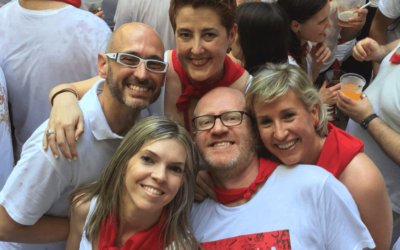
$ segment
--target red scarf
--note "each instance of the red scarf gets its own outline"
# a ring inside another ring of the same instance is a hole
[[[80,8],[81,4],[81,0],[56,0],[58,1],[66,3],[71,5],[77,8]]]
[[[302,56],[308,55],[307,54],[307,43],[303,45],[302,48]],[[288,51],[288,55],[293,57],[291,53],[289,52]]]
[[[133,235],[129,238],[121,248],[117,248],[115,245],[115,240],[117,233],[118,224],[118,220],[116,216],[113,217],[114,222],[112,222],[109,215],[102,227],[100,234],[98,250],[127,250],[150,249],[159,249],[163,246],[163,242],[164,236],[160,233],[164,225],[166,213],[166,210],[164,210],[160,219],[159,222],[146,231],[140,232]]]
[[[330,123],[328,123],[328,127],[329,133],[326,139],[324,144],[320,155],[316,165],[321,167],[331,173],[338,179],[340,175],[347,166],[353,159],[357,154],[364,151],[363,142],[357,138],[340,129],[336,127]]]
[[[192,96],[200,98],[209,91],[217,87],[228,86],[233,83],[242,76],[244,72],[244,68],[239,65],[235,63],[227,56],[225,58],[224,65],[225,69],[225,73],[223,79],[219,82],[215,84],[209,85],[191,85],[187,74],[181,65],[178,59],[176,50],[172,50],[172,60],[174,69],[178,75],[180,79],[182,88],[182,93],[179,97],[176,106],[179,111],[184,111],[185,128],[190,132],[190,126],[189,121],[188,110]]]
[[[389,61],[396,64],[400,64],[400,47],[399,47],[392,56]]]
[[[271,174],[278,166],[281,163],[259,157],[259,169],[257,177],[254,181],[248,188],[244,188],[227,190],[219,188],[214,184],[214,189],[216,193],[217,201],[223,204],[233,203],[234,202],[243,199],[248,199],[251,195],[251,194],[257,190],[259,184],[265,182]]]

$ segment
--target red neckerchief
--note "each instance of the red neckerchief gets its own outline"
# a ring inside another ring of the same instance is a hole
[[[188,109],[190,105],[190,101],[192,96],[200,98],[209,91],[217,87],[228,86],[235,82],[239,78],[243,75],[244,69],[239,65],[235,63],[227,56],[225,58],[224,65],[225,69],[225,73],[223,79],[219,82],[215,84],[209,85],[191,85],[187,74],[181,65],[178,59],[176,50],[172,50],[172,60],[174,69],[178,75],[180,79],[182,88],[182,93],[179,97],[176,106],[179,111],[184,111],[185,128],[190,132],[190,126],[189,122]]]
[[[81,0],[57,0],[71,5],[72,5],[77,8],[80,8],[81,4]]]
[[[332,124],[328,122],[328,127],[329,133],[326,139],[324,144],[320,155],[316,165],[321,167],[331,173],[338,179],[340,175],[347,166],[353,159],[357,154],[364,151],[363,142],[359,139],[336,127]]]
[[[121,248],[117,248],[115,245],[115,239],[117,234],[118,222],[117,216],[113,216],[113,222],[111,221],[110,214],[107,218],[101,229],[98,249],[105,250],[127,250],[150,249],[159,249],[163,246],[163,242],[164,236],[160,233],[163,227],[165,222],[166,210],[163,210],[161,218],[156,224],[146,231],[140,232],[133,235],[129,238]]]
[[[302,48],[302,56],[308,55],[307,54],[307,43],[303,45]],[[288,51],[288,55],[293,57],[291,53],[289,52]]]
[[[400,64],[400,47],[399,47],[392,56],[389,61],[396,64]]]
[[[235,202],[244,198],[247,199],[251,196],[251,194],[257,190],[259,184],[265,182],[271,174],[277,167],[281,163],[267,159],[259,157],[259,169],[257,177],[254,181],[248,188],[244,188],[227,190],[219,188],[214,184],[214,189],[216,193],[217,200],[219,203],[226,204]]]

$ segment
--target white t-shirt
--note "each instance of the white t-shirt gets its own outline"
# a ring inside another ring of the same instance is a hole
[[[389,62],[390,58],[400,45],[400,44],[390,53],[383,60],[380,67],[379,73],[375,79],[365,91],[365,93],[368,97],[376,114],[391,128],[398,133],[400,133],[400,65]],[[364,142],[364,152],[376,165],[382,174],[390,197],[393,211],[400,214],[400,167],[385,154],[366,130],[362,129],[359,124],[350,119],[346,131]]]
[[[287,249],[343,250],[352,249],[356,250],[375,247],[372,237],[362,222],[356,205],[346,187],[325,170],[319,167],[307,165],[284,166],[280,165],[271,175],[256,195],[248,202],[242,205],[234,207],[227,207],[209,198],[202,203],[194,203],[191,214],[191,223],[194,235],[202,243],[209,242],[208,249],[241,249]]]
[[[382,14],[389,18],[394,19],[400,17],[400,0],[379,0],[379,4],[378,7]],[[400,23],[395,30],[390,32],[388,30],[388,42],[391,42],[400,38]],[[391,24],[388,29],[390,29],[395,28]]]
[[[114,20],[115,22],[115,29],[126,23],[133,22],[138,22],[143,23],[153,28],[159,34],[164,45],[165,50],[171,50],[176,49],[175,39],[172,27],[169,18],[169,14],[170,0],[157,0],[157,5],[153,1],[145,0],[119,0]]]
[[[97,58],[98,52],[104,52],[111,32],[103,20],[92,14],[74,7],[70,5],[61,9],[44,11],[35,11],[22,8],[16,0],[0,8],[0,66],[3,70],[7,81],[9,98],[17,146],[16,158],[19,158],[23,143],[29,138],[35,129],[49,117],[51,108],[48,102],[48,95],[51,89],[60,84],[84,80],[98,75],[97,70]]]
[[[0,163],[1,161],[0,168],[0,191],[3,187],[14,166],[14,162],[12,142],[11,135],[11,128],[9,115],[8,102],[7,87],[4,75],[2,70],[0,66]]]
[[[112,132],[105,117],[97,96],[104,80],[99,80],[88,92],[79,103],[85,119],[85,132],[77,142],[77,149],[79,156],[77,160],[69,162],[62,156],[58,159],[53,157],[51,150],[43,151],[42,138],[48,122],[44,122],[31,136],[24,146],[20,161],[16,165],[0,195],[0,204],[5,208],[12,219],[23,225],[34,225],[43,214],[64,217],[68,216],[69,203],[67,198],[76,188],[97,180],[120,144],[123,138]],[[21,248],[12,248],[11,244],[0,242],[0,249],[44,249],[42,245],[19,244]],[[139,119],[152,115],[162,115],[163,111],[153,113],[149,108],[141,112]],[[65,242],[59,242],[45,249],[65,249]]]

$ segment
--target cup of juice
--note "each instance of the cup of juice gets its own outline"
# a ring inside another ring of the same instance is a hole
[[[367,0],[338,0],[337,3],[338,24],[339,25],[343,27],[351,27],[351,26],[348,21],[348,18],[355,17],[359,16],[358,15],[358,14],[353,12],[357,11],[357,5],[359,4],[364,5],[366,1]]]
[[[360,97],[362,93],[362,90],[366,83],[366,80],[360,75],[353,73],[348,73],[343,75],[340,79],[341,85],[341,92],[348,96],[349,97],[355,100],[359,100]]]

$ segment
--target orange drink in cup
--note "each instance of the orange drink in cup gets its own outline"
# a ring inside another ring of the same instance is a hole
[[[360,75],[352,73],[348,73],[343,75],[340,79],[341,83],[341,89],[342,93],[355,100],[359,100],[360,96],[361,96],[363,87],[365,86],[366,80]]]

